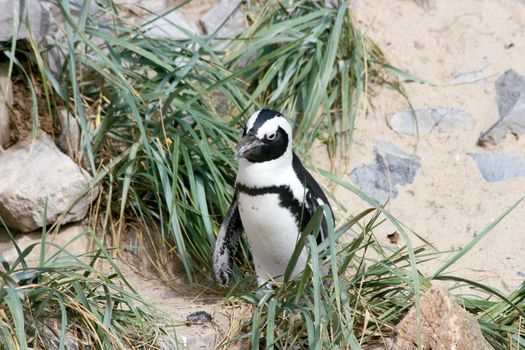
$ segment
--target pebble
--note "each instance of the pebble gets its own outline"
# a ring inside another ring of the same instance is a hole
[[[187,316],[187,321],[192,324],[200,324],[212,322],[212,317],[208,312],[204,311],[197,311],[192,313]]]

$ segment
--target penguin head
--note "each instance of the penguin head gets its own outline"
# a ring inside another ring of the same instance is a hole
[[[237,160],[244,159],[252,163],[261,163],[277,159],[287,154],[292,152],[291,142],[292,138],[292,129],[290,124],[286,118],[279,113],[268,109],[263,109],[253,113],[248,120],[244,129],[243,137],[236,148],[235,157]]]

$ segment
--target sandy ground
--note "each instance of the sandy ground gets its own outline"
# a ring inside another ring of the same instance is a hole
[[[483,148],[475,145],[479,135],[498,119],[495,89],[495,80],[509,68],[525,75],[525,5],[516,0],[438,0],[436,9],[426,10],[410,0],[359,0],[354,2],[355,14],[361,29],[382,47],[391,64],[435,84],[435,86],[413,83],[404,85],[414,108],[453,107],[464,110],[474,118],[473,127],[463,131],[441,134],[421,135],[416,152],[421,159],[421,168],[413,184],[398,187],[400,193],[386,208],[407,226],[444,251],[463,247],[496,218],[525,194],[525,177],[517,177],[489,184],[483,180],[474,162],[466,153],[510,153],[516,156],[525,156],[525,139],[508,135],[499,145]],[[514,210],[466,255],[447,271],[509,292],[523,282],[525,270],[525,202]],[[370,96],[372,106],[367,106],[366,116],[357,119],[355,141],[351,150],[350,170],[360,165],[373,163],[374,140],[388,141],[409,153],[413,151],[417,141],[415,137],[395,134],[386,124],[385,117],[391,113],[408,109],[402,97],[388,88],[380,88]],[[352,194],[339,189],[335,194],[354,214],[368,206]],[[457,84],[452,78],[457,74],[483,69],[487,76],[484,81],[467,84]],[[376,234],[387,245],[391,245],[385,235],[395,230],[392,225],[384,224]],[[427,264],[421,269],[427,273],[433,272],[451,254],[447,254],[440,259]],[[317,159],[318,164],[326,163]]]

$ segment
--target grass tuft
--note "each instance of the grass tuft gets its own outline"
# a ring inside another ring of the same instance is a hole
[[[31,244],[22,250],[17,245],[13,237],[12,242],[19,254],[15,262],[9,262],[0,255],[2,266],[0,270],[0,337],[6,349],[90,349],[94,348],[107,349],[159,349],[162,343],[177,345],[173,330],[169,328],[169,319],[161,314],[145,302],[127,285],[114,260],[101,242],[88,232],[79,234],[63,247],[46,240],[45,230],[41,242]],[[98,249],[80,256],[75,256],[68,252],[68,246],[85,236],[94,240]],[[36,262],[27,259],[34,252],[40,251],[40,259]],[[100,272],[104,265],[107,272]]]

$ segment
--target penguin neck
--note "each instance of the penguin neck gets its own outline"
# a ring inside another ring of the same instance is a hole
[[[251,162],[243,158],[239,162],[239,169],[237,177],[237,182],[250,187],[257,188],[273,186],[286,184],[286,181],[293,171],[293,153],[290,147],[285,153],[278,158],[269,161],[261,162]]]

